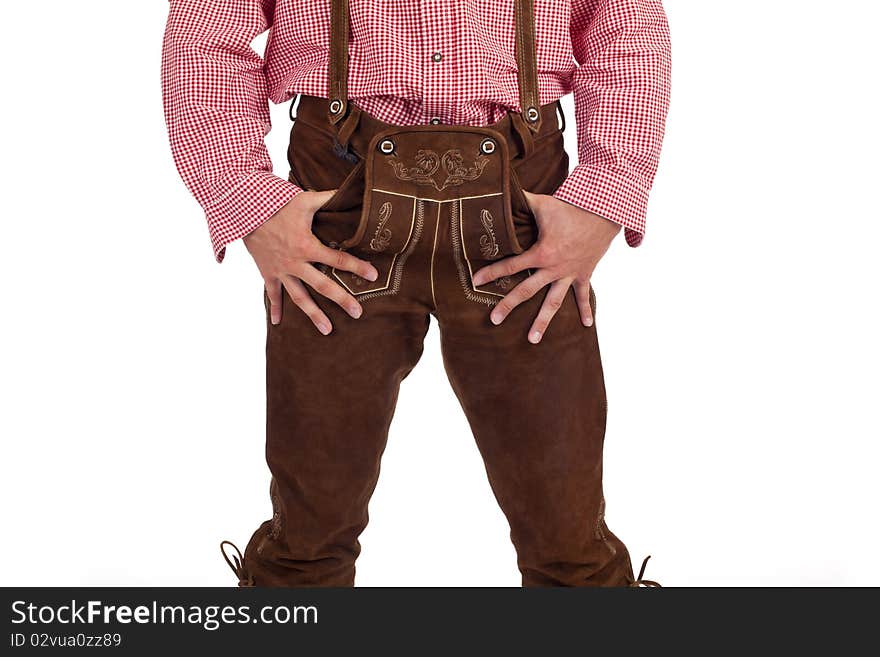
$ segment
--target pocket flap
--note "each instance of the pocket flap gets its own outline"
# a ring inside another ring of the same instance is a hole
[[[388,288],[392,283],[392,276],[396,261],[412,239],[415,226],[416,210],[416,199],[370,189],[367,196],[360,225],[356,233],[342,245],[356,256],[369,261],[379,271],[379,277],[374,283],[349,272],[333,270],[334,276],[353,294],[361,294],[380,291]]]

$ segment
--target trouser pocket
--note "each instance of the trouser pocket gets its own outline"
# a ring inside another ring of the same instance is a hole
[[[369,261],[379,273],[377,280],[372,282],[350,272],[333,269],[331,274],[352,294],[359,295],[396,293],[401,285],[404,266],[410,252],[419,241],[424,223],[423,204],[413,197],[394,194],[375,189],[368,188],[361,214],[359,225],[353,236],[343,242],[341,247],[359,258]]]
[[[473,285],[473,273],[484,267],[523,252],[523,247],[517,236],[517,231],[512,221],[509,193],[501,192],[483,197],[471,197],[459,199],[454,205],[451,212],[453,248],[459,251],[459,265],[466,269],[466,280],[473,292],[501,297],[532,274],[528,269],[507,275],[479,286]]]

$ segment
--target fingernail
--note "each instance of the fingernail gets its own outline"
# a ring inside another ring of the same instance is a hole
[[[271,319],[271,324],[274,325],[278,325],[280,322],[280,317],[276,316],[272,316]]]
[[[483,277],[479,275],[474,275],[472,283],[476,286],[483,284]]]
[[[593,319],[590,317],[586,318],[585,318],[583,324],[584,322],[585,327],[591,327],[593,324]]]
[[[323,323],[319,323],[321,324],[318,324],[318,330],[324,335],[328,335],[331,331],[331,326],[327,324]]]
[[[354,306],[349,309],[349,313],[352,317],[356,319],[360,317],[362,314],[362,308],[358,307],[359,306]]]
[[[497,325],[501,323],[502,319],[500,315],[495,314],[491,314],[490,317],[491,322],[495,325]]]
[[[540,342],[542,333],[538,331],[534,331],[529,335],[529,340],[532,344],[536,344]]]
[[[368,272],[367,280],[371,281],[372,282],[376,281],[378,277],[378,272],[374,269],[373,269]]]

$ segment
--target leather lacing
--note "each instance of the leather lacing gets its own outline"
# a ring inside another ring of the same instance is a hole
[[[229,541],[225,540],[220,543],[221,552],[225,560],[239,580],[238,587],[251,587],[255,586],[254,581],[252,576],[248,574],[244,567],[244,557],[236,545]],[[230,546],[234,552],[231,556],[227,554],[225,547]]]
[[[638,578],[629,585],[631,587],[645,587],[647,588],[662,587],[658,582],[644,579],[644,576],[647,564],[651,556],[649,555],[644,560],[639,572]]]

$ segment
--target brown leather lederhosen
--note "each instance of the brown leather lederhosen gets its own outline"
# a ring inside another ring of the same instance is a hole
[[[572,292],[567,297],[539,345],[529,344],[526,334],[545,296],[544,290],[514,310],[500,327],[490,324],[489,308],[532,272],[474,287],[470,275],[485,264],[526,250],[537,240],[537,227],[521,189],[550,195],[569,173],[556,104],[539,106],[532,0],[515,0],[516,46],[522,112],[512,112],[489,127],[430,125],[399,127],[380,122],[348,100],[348,0],[332,0],[329,99],[303,97],[299,104],[289,152],[292,181],[309,190],[339,189],[315,215],[313,229],[320,241],[372,262],[381,274],[375,283],[325,266],[322,271],[359,298],[365,313],[356,321],[323,296],[313,295],[335,326],[330,336],[320,335],[286,295],[280,325],[267,324],[267,459],[272,475],[273,518],[260,525],[235,569],[243,585],[296,586],[353,585],[355,562],[400,384],[419,359],[431,315],[438,320],[445,368],[470,424],[498,502],[508,518],[524,585],[627,585],[634,581],[626,546],[607,528],[602,487],[602,456],[606,411],[605,391],[595,327],[583,327]],[[430,398],[423,401],[426,426],[437,427]],[[449,472],[449,487],[455,486],[456,472]]]

